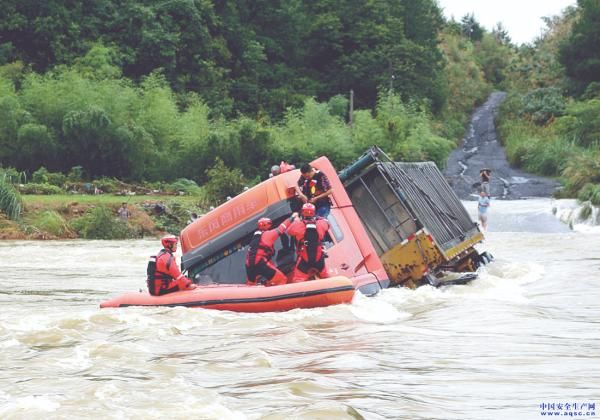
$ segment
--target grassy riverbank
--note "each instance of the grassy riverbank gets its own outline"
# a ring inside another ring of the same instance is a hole
[[[498,130],[502,141],[505,146],[508,159],[511,164],[540,175],[560,177],[564,187],[559,193],[558,197],[575,197],[584,202],[589,201],[595,205],[600,205],[600,149],[598,145],[600,121],[598,117],[600,109],[600,100],[596,99],[576,101],[572,99],[555,115],[550,113],[537,123],[534,117],[542,111],[531,112],[527,109],[529,97],[514,93],[502,104],[498,124]],[[540,88],[536,93],[545,94]],[[559,96],[559,100],[566,101]],[[542,109],[547,111],[548,107]]]
[[[150,236],[155,237],[167,232],[177,234],[186,224],[191,212],[202,213],[202,209],[197,197],[191,196],[157,195],[139,195],[125,196],[104,194],[100,195],[64,194],[60,195],[22,195],[23,209],[22,216],[16,220],[10,220],[0,213],[0,239],[74,239],[78,238],[95,239],[117,239],[136,238]],[[118,220],[117,212],[122,203],[127,203],[130,214],[128,222]]]

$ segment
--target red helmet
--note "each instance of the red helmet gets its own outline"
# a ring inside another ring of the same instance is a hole
[[[176,236],[172,235],[165,235],[161,240],[162,246],[168,249],[172,249],[177,243],[178,239]]]
[[[314,205],[310,203],[307,203],[302,206],[301,213],[304,218],[311,218],[315,217],[316,211],[316,209]]]
[[[272,226],[272,220],[269,218],[262,218],[258,220],[258,229],[262,231],[264,231],[269,230]]]

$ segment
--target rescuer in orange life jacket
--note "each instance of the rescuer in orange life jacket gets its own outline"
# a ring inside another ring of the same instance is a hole
[[[271,260],[275,252],[274,245],[278,238],[283,235],[293,220],[297,218],[297,213],[293,213],[291,217],[285,220],[275,229],[271,229],[272,225],[271,219],[267,218],[261,218],[258,222],[258,229],[254,234],[250,244],[246,258],[247,285],[256,285],[259,276],[263,277],[267,280],[266,285],[269,286],[286,284],[287,280],[286,275],[277,268]]]
[[[160,240],[164,248],[154,257],[155,261],[149,261],[147,271],[148,277],[147,282],[150,295],[158,296],[182,290],[192,290],[197,286],[188,278],[183,275],[178,267],[173,254],[177,249],[177,237],[173,235],[167,235]]]
[[[329,224],[327,220],[316,216],[316,208],[312,203],[307,203],[302,206],[301,214],[303,219],[294,221],[287,230],[288,234],[296,239],[298,243],[298,258],[293,276],[292,282],[301,282],[307,280],[316,275],[320,278],[327,278],[328,274],[325,262],[325,254],[323,249],[322,242],[329,228]]]

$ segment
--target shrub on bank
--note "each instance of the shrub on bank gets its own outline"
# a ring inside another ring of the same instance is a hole
[[[117,179],[108,177],[103,177],[93,182],[95,186],[104,193],[115,193],[120,192],[123,188]]]
[[[240,170],[236,168],[232,169],[228,168],[220,158],[216,158],[214,166],[206,170],[206,174],[209,180],[205,185],[206,193],[211,203],[215,204],[219,204],[225,200],[228,196],[232,197],[243,191],[243,189],[248,183]]]
[[[31,182],[38,184],[50,184],[62,188],[67,180],[67,176],[59,172],[50,172],[43,166],[39,168],[39,169],[32,173]]]
[[[572,145],[562,138],[552,136],[547,139],[540,138],[536,139],[530,152],[524,157],[526,162],[525,166],[528,171],[548,176],[558,176],[564,169],[574,152]]]
[[[577,196],[578,200],[583,202],[590,201],[593,205],[600,206],[600,184],[596,184],[588,183],[580,190]]]
[[[564,166],[566,158],[565,153],[570,147],[549,129],[545,127],[540,127],[528,121],[520,119],[503,119],[499,125],[499,134],[505,146],[508,160],[511,164],[525,169],[531,172],[538,173],[545,175],[555,176],[559,175]]]
[[[530,91],[522,98],[522,114],[537,124],[541,125],[547,123],[550,119],[558,117],[564,114],[566,102],[559,89],[554,87],[547,88],[541,88]]]
[[[26,173],[17,171],[15,168],[11,167],[4,168],[0,166],[0,177],[6,182],[10,184],[14,184],[25,183],[27,180]]]
[[[47,174],[48,184],[49,184],[62,188],[66,182],[67,177],[63,174],[58,172],[48,172]]]
[[[117,219],[114,212],[110,209],[104,206],[99,206],[87,211],[85,215],[72,221],[71,226],[80,236],[86,239],[126,239],[135,236],[127,224]]]
[[[64,194],[65,192],[63,189],[57,186],[46,183],[26,183],[28,184],[23,184],[19,186],[19,191],[23,194],[50,195],[57,194]]]
[[[575,193],[585,187],[589,183],[600,183],[600,152],[596,151],[589,151],[581,150],[573,156],[568,163],[562,175],[566,178],[566,188],[573,193]]]
[[[202,194],[202,190],[195,181],[189,179],[183,178],[179,178],[174,182],[165,186],[164,190],[168,193],[182,193],[186,195],[198,196]]]
[[[47,210],[36,216],[34,220],[31,221],[30,226],[36,230],[50,234],[57,237],[72,236],[72,231],[62,216],[55,211]]]
[[[0,176],[0,211],[5,212],[8,217],[13,220],[17,219],[20,217],[22,209],[22,203],[20,195],[18,191],[8,182],[4,176]]]
[[[581,102],[576,102],[569,106],[565,116],[558,119],[559,132],[566,137],[570,137],[579,146],[591,148],[597,148],[600,144],[600,99],[592,99],[592,100]]]
[[[201,214],[203,213],[201,209],[208,207],[198,203],[181,202],[174,199],[164,203],[156,204],[151,207],[146,207],[147,213],[152,219],[155,225],[155,229],[160,231],[167,232],[178,235],[181,230],[187,225],[192,213]]]
[[[46,168],[42,166],[39,169],[32,173],[32,179],[31,177],[32,182],[40,184],[43,183],[47,183],[48,179],[47,174],[48,172]]]
[[[585,202],[584,204],[579,211],[578,216],[579,220],[586,220],[591,216],[592,212],[592,208],[589,203],[590,202]]]

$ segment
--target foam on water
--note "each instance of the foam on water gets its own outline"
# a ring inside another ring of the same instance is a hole
[[[559,220],[568,225],[575,231],[586,233],[600,233],[600,207],[595,206],[588,202],[582,203],[577,200],[571,199],[554,200],[552,210],[554,214]],[[589,207],[589,216],[583,220],[581,216],[584,207]]]
[[[478,273],[478,278],[466,285],[456,285],[437,288],[430,286],[422,286],[415,290],[403,288],[396,288],[384,290],[374,297],[369,298],[360,295],[356,297],[351,308],[352,314],[361,321],[379,324],[401,324],[423,310],[433,309],[442,305],[450,305],[458,309],[471,302],[481,306],[483,301],[493,301],[523,304],[527,304],[529,300],[526,296],[525,285],[538,281],[544,276],[544,267],[534,262],[526,263],[518,263],[502,260],[497,260],[480,269]]]
[[[16,248],[0,242],[0,258],[7,262],[6,271],[19,281],[7,285],[0,317],[0,418],[206,418],[223,419],[352,418],[469,419],[496,418],[536,418],[541,401],[594,401],[600,376],[595,357],[600,353],[598,325],[600,235],[571,231],[551,213],[551,200],[508,202],[493,201],[489,233],[480,249],[490,251],[497,259],[480,271],[479,278],[464,286],[387,289],[371,299],[358,294],[352,304],[283,313],[248,314],[184,308],[134,308],[99,310],[98,303],[110,296],[143,287],[143,270],[147,255],[155,251],[156,241],[126,241],[20,242]],[[113,276],[115,260],[122,269],[118,276]]]
[[[509,232],[520,233],[524,232],[555,233],[570,232],[569,226],[556,218],[553,213],[553,206],[554,200],[548,199],[524,200],[512,201],[500,200],[492,198],[490,206],[488,210],[488,232]],[[463,203],[475,222],[477,219],[477,202],[473,201],[465,201]]]
[[[55,396],[47,395],[30,395],[23,397],[13,398],[4,392],[0,394],[0,401],[4,401],[0,406],[0,417],[5,418],[23,418],[24,413],[27,413],[27,417],[33,418],[35,416],[43,417],[43,416],[57,411],[61,406],[60,402],[57,401]]]
[[[400,310],[391,303],[385,301],[384,295],[387,295],[387,291],[383,291],[379,296],[373,298],[365,296],[359,293],[355,296],[351,307],[351,311],[354,316],[362,321],[372,323],[379,323],[383,324],[397,322],[410,318],[412,316],[410,313]]]
[[[524,177],[515,176],[511,177],[511,182],[513,184],[523,184],[529,182],[529,179]]]

